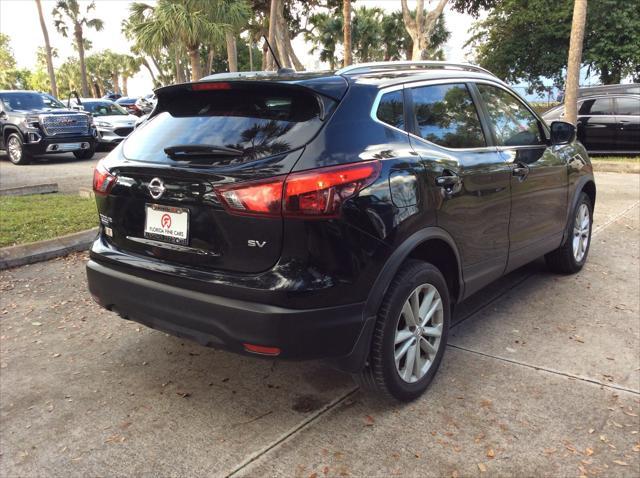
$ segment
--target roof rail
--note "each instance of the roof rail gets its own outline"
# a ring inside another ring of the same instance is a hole
[[[484,68],[466,63],[455,63],[443,61],[387,61],[385,62],[373,62],[350,65],[334,72],[337,75],[347,75],[361,73],[365,73],[382,70],[397,69],[451,69],[471,71],[485,73],[494,76],[493,74]]]

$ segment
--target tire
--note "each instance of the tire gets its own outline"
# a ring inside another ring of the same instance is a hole
[[[593,220],[593,206],[588,195],[582,191],[570,218],[569,232],[563,244],[557,249],[545,255],[546,262],[551,271],[562,274],[571,274],[579,272],[586,262],[591,242],[591,236]],[[580,248],[576,247],[576,243]]]
[[[30,163],[32,159],[32,155],[25,150],[23,141],[21,135],[17,133],[12,133],[7,137],[6,144],[6,151],[9,158],[12,163],[16,165],[24,165]]]
[[[451,313],[449,293],[445,279],[440,271],[431,264],[416,260],[408,260],[403,265],[393,280],[380,307],[374,331],[368,363],[360,373],[354,376],[357,383],[363,388],[383,396],[401,401],[411,401],[421,396],[429,386],[438,369],[446,346]],[[423,335],[420,330],[411,330],[409,316],[405,311],[405,305],[410,308],[411,300],[417,290],[418,305],[425,305],[425,310],[430,310],[435,304],[436,308],[428,322]],[[409,367],[410,355],[414,356],[417,350],[420,362],[413,361],[413,367]],[[418,368],[417,363],[422,363],[424,367],[420,373],[415,373]],[[427,300],[434,289],[433,301],[429,306]],[[397,364],[395,359],[396,354],[402,355]],[[405,354],[400,354],[408,344],[408,348]],[[426,347],[425,340],[430,343],[432,347]],[[396,340],[405,339],[396,345]],[[440,300],[438,308],[437,301],[438,295]],[[440,336],[436,336],[438,327]],[[422,344],[418,349],[416,343]],[[425,362],[428,357],[430,363]]]
[[[96,148],[96,147],[97,146],[93,145],[89,148],[84,150],[76,151],[72,152],[76,158],[76,159],[85,160],[90,159],[94,156]]]

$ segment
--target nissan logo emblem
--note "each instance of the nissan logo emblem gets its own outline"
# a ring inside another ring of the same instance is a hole
[[[148,187],[150,195],[155,199],[159,199],[165,191],[165,187],[162,180],[156,177],[152,179],[149,183]]]

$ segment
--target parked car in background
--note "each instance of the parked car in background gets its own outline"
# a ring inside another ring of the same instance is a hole
[[[108,92],[101,98],[111,100],[111,101],[115,101],[120,98],[122,97],[122,95],[118,93],[114,93]]]
[[[128,113],[125,109],[112,101],[103,99],[81,98],[69,99],[69,107],[85,111],[93,116],[94,120],[94,124],[98,132],[97,139],[99,144],[104,145],[115,145],[120,142],[133,131],[137,117]]]
[[[91,115],[69,109],[57,99],[45,93],[30,91],[13,90],[7,91],[2,90],[0,94],[0,149],[5,150],[12,163],[19,165],[28,164],[34,156],[67,152],[71,152],[79,159],[89,159],[94,155],[97,133]]]
[[[87,265],[88,287],[97,303],[125,318],[204,344],[240,353],[294,359],[323,359],[355,376],[362,386],[400,400],[413,400],[423,393],[435,375],[445,351],[453,306],[503,275],[543,255],[552,271],[572,274],[582,269],[588,257],[596,189],[590,160],[583,146],[575,140],[575,126],[558,120],[548,127],[528,104],[496,76],[477,66],[440,62],[387,62],[351,66],[335,72],[273,74],[252,78],[209,79],[157,89],[158,104],[147,121],[96,166],[93,183],[101,225]]]
[[[148,94],[138,99],[135,104],[141,111],[143,115],[147,115],[151,113],[156,104],[157,100],[155,94]]]
[[[619,153],[628,154],[640,154],[640,94],[620,93],[616,90],[592,95],[579,97],[578,104],[577,137],[586,148],[590,154],[615,154]],[[543,119],[549,123],[564,118],[565,105],[560,105],[549,110],[542,115]],[[615,86],[630,86],[628,85],[611,85]]]
[[[138,98],[134,97],[121,97],[114,102],[126,109],[128,113],[139,117],[143,115],[143,112],[136,106],[136,102]]]

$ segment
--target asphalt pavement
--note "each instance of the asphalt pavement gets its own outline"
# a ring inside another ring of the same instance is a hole
[[[441,371],[423,398],[406,405],[377,400],[359,391],[348,376],[320,364],[253,359],[203,347],[124,320],[95,306],[86,289],[83,253],[0,273],[0,476],[280,476],[284,477],[387,476],[593,476],[638,477],[640,468],[640,174],[597,174],[598,194],[590,259],[579,275],[553,276],[539,260],[510,274],[459,306]]]
[[[0,153],[0,189],[4,189],[48,183],[57,183],[59,192],[73,194],[77,193],[81,187],[90,188],[95,165],[101,157],[107,156],[108,152],[100,151],[95,154],[93,158],[86,160],[79,160],[71,153],[47,155],[35,158],[31,164],[18,166],[12,164],[4,153]]]

